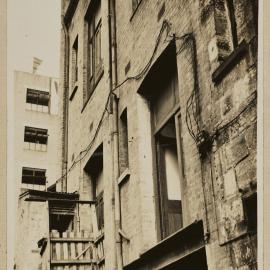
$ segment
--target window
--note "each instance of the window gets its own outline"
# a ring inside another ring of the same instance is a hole
[[[40,105],[43,106],[49,106],[49,101],[50,97],[48,92],[31,89],[27,89],[26,100],[27,103]]]
[[[179,108],[179,94],[177,72],[175,54],[175,47],[172,43],[164,52],[150,71],[142,85],[140,91],[150,102],[150,107],[152,114],[152,122],[154,154],[156,163],[156,178],[157,206],[159,214],[158,218],[160,226],[160,238],[163,239],[180,229],[183,225],[182,212],[182,184],[184,180],[182,167],[181,140],[180,128],[181,118]]]
[[[72,50],[72,78],[73,88],[78,80],[78,37],[76,37],[76,38],[73,45]]]
[[[161,237],[164,238],[175,232],[182,227],[182,207],[181,188],[180,181],[182,177],[180,169],[179,154],[180,150],[178,146],[179,142],[179,137],[177,128],[179,124],[179,114],[175,114],[168,120],[162,128],[155,133],[155,139],[156,155],[158,174],[158,188],[160,192],[159,196],[161,213]]]
[[[24,184],[41,185],[45,185],[46,183],[46,171],[45,169],[41,169],[24,167],[22,169],[22,183]]]
[[[256,36],[258,35],[258,0],[252,0],[252,5],[253,17],[254,25]]]
[[[121,115],[119,123],[119,160],[120,174],[122,173],[127,169],[129,165],[128,148],[128,128],[127,113],[127,109],[125,109]]]
[[[93,92],[95,87],[98,83],[102,75],[103,71],[103,66],[101,48],[101,28],[102,24],[101,19],[100,5],[100,1],[96,1],[95,6],[91,5],[89,8],[89,11],[86,16],[87,28],[88,33],[87,48],[87,62],[88,70],[87,89],[85,97],[86,101],[87,101]]]
[[[104,216],[103,187],[104,183],[103,174],[103,145],[100,145],[95,151],[88,162],[87,163],[84,169],[84,171],[86,174],[86,181],[84,184],[85,189],[84,189],[86,194],[88,192],[87,197],[96,201],[96,207],[97,225],[99,230],[102,230],[104,227]]]
[[[96,208],[97,222],[98,228],[100,231],[103,227],[104,229],[104,207],[103,196],[103,192],[102,192],[97,196],[96,201]]]
[[[253,233],[257,233],[257,193],[255,193],[247,197],[243,198],[243,209],[244,207],[245,218],[247,225],[248,232]]]
[[[48,136],[47,132],[49,131],[47,129],[43,129],[31,127],[25,127],[24,138],[24,142],[39,144],[47,144]]]

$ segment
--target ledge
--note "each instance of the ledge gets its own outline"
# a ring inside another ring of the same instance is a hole
[[[124,269],[128,270],[139,269],[140,267],[144,267],[150,263],[157,260],[162,261],[166,261],[170,253],[179,254],[179,259],[183,258],[205,246],[203,224],[202,220],[201,220],[195,222],[179,230],[173,234],[163,240],[142,254],[140,256],[138,259],[125,266]]]
[[[126,168],[123,173],[119,176],[118,181],[118,185],[119,185],[123,184],[127,179],[128,181],[129,176],[130,178],[130,173],[129,168]]]
[[[69,98],[70,101],[72,101],[77,91],[78,87],[78,83],[76,82],[74,86],[73,90]]]
[[[217,84],[222,81],[223,78],[237,65],[247,52],[248,50],[248,45],[244,39],[239,45],[224,61],[213,73],[212,76],[212,81],[216,84]]]
[[[51,237],[50,240],[50,242],[93,242],[93,239],[91,238],[59,238]]]
[[[81,264],[86,265],[90,265],[96,262],[93,260],[58,260],[60,261],[56,260],[52,260],[51,263],[51,265],[83,265]]]

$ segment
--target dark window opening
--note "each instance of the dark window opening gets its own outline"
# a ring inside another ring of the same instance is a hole
[[[87,57],[87,70],[88,76],[87,85],[87,89],[85,97],[86,102],[92,94],[96,85],[99,81],[102,75],[103,69],[103,64],[101,50],[101,25],[102,27],[100,11],[101,7],[100,1],[97,1],[90,6],[85,19],[87,23],[88,27]]]
[[[59,201],[60,202],[51,202],[49,203],[50,223],[50,231],[55,230],[60,234],[60,237],[62,237],[63,232],[69,231],[67,230],[73,231],[74,227],[74,222],[75,204],[71,202],[67,202],[67,201],[63,202]]]
[[[26,100],[27,103],[40,105],[43,106],[49,106],[49,102],[50,96],[48,92],[31,89],[27,89]]]
[[[258,0],[252,0],[253,17],[254,25],[256,36],[258,35]]]
[[[25,127],[24,130],[24,140],[25,142],[34,143],[43,144],[47,144],[48,138],[48,131],[49,130],[45,129],[30,127]]]
[[[86,165],[84,169],[88,177],[88,181],[90,182],[91,189],[90,187],[89,191],[92,194],[89,194],[90,199],[92,199],[96,201],[96,212],[98,229],[100,230],[104,228],[104,203],[103,198],[104,200],[103,193],[104,188],[103,169],[103,145],[100,145],[97,149],[93,154],[90,159]]]
[[[26,184],[39,185],[45,185],[46,183],[46,171],[45,169],[41,169],[24,167],[22,169],[22,183]]]
[[[245,219],[247,223],[247,228],[249,232],[253,233],[257,233],[257,193],[254,194],[249,196],[250,197],[243,198],[243,204],[245,216]]]
[[[78,37],[76,37],[76,38],[73,45],[72,50],[72,69],[73,81],[74,85],[78,80]]]
[[[129,164],[129,159],[128,154],[129,156],[128,149],[128,124],[127,113],[127,109],[125,109],[121,115],[120,117],[119,124],[119,156],[120,174],[122,173],[128,168]]]
[[[104,207],[103,196],[103,192],[101,192],[96,198],[96,208],[97,222],[98,228],[99,230],[103,228],[104,226]]]
[[[24,136],[24,142],[34,143],[39,144],[47,144],[48,136],[48,131],[47,129],[43,129],[31,127],[25,127]]]

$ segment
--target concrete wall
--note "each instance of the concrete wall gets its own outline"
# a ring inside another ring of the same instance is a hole
[[[14,94],[14,106],[15,110],[14,115],[14,172],[14,181],[16,181],[16,197],[18,198],[21,193],[27,189],[24,188],[43,190],[53,184],[61,175],[61,160],[62,152],[61,131],[62,119],[59,106],[60,102],[60,91],[58,79],[19,71],[15,71]],[[16,269],[39,269],[40,259],[39,249],[36,242],[47,235],[48,225],[48,215],[45,203],[31,202],[26,201],[22,198],[18,200],[17,209],[15,261]],[[28,143],[24,142],[24,127],[27,126],[48,129],[48,141],[46,146],[44,145],[40,148],[35,148],[39,145],[31,144],[31,148]],[[33,168],[46,169],[46,186],[39,186],[26,184],[22,184],[22,167],[29,167]],[[27,88],[45,91],[50,94],[50,100],[48,108],[26,103],[26,96]]]
[[[224,2],[219,0],[216,6],[212,1],[150,1],[142,0],[133,15],[131,1],[117,0],[116,5],[117,58],[118,83],[123,82],[127,77],[139,74],[151,58],[162,24],[166,20],[169,26],[162,34],[151,65],[155,62],[175,35],[179,96],[180,100],[182,155],[184,176],[183,187],[183,221],[185,226],[202,218],[205,232],[208,269],[253,269],[256,258],[256,238],[248,236],[242,200],[243,196],[256,191],[256,43],[253,14],[250,2],[246,0],[237,0],[235,9],[239,45],[245,38],[246,46],[242,56],[233,58],[230,72],[225,72],[222,65],[235,50],[229,46],[228,25],[224,19]],[[101,1],[102,27],[102,53],[104,64],[104,74],[85,107],[83,96],[87,85],[86,38],[84,17],[90,1],[80,1],[69,26],[70,49],[78,35],[79,75],[76,93],[69,102],[68,129],[68,167],[78,160],[68,176],[68,192],[78,191],[82,194],[85,179],[83,168],[96,148],[103,142],[104,160],[105,243],[107,270],[114,265],[115,249],[113,223],[113,183],[111,162],[112,156],[111,149],[110,116],[106,113],[99,132],[95,137],[95,132],[104,109],[109,90],[107,5],[106,1]],[[119,115],[127,107],[129,154],[129,174],[120,186],[121,210],[121,227],[130,240],[122,242],[124,266],[140,257],[143,252],[159,242],[157,208],[156,177],[150,106],[148,100],[137,92],[148,70],[139,80],[130,80],[119,89]],[[193,64],[194,51],[197,58],[199,113],[198,118],[200,129],[207,131],[213,140],[213,146],[204,158],[200,157],[196,144],[189,134],[186,121],[187,102],[193,90],[196,75]],[[196,45],[196,49],[190,38],[187,44],[181,36],[192,32]],[[215,82],[211,79],[217,70],[222,70],[219,81]],[[69,86],[69,96],[73,93],[74,89],[71,80]],[[87,148],[87,154],[80,153]]]
[[[14,262],[17,270],[22,270],[31,269],[35,270],[39,269],[39,265],[41,264],[40,247],[39,249],[37,243],[42,237],[47,237],[48,225],[48,210],[45,202],[34,202],[24,201],[24,198],[20,198],[18,202],[16,234],[15,258]]]

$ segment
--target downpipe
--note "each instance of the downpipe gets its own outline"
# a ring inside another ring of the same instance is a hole
[[[122,246],[121,237],[119,233],[121,229],[120,199],[119,192],[118,180],[119,174],[119,139],[118,116],[118,99],[117,94],[113,93],[113,89],[115,89],[118,80],[117,75],[117,58],[116,35],[116,21],[115,4],[115,0],[108,0],[109,21],[109,45],[110,67],[110,87],[111,97],[110,97],[112,113],[112,130],[111,134],[113,149],[113,179],[114,193],[115,209],[114,214],[115,222],[115,238],[116,260],[116,270],[123,270],[123,265]]]
[[[67,179],[68,147],[68,108],[69,104],[68,95],[68,89],[69,67],[69,37],[66,25],[65,26],[63,15],[61,21],[64,33],[65,44],[64,59],[64,63],[63,90],[63,141],[62,152],[63,150],[62,156],[63,160],[62,167],[61,190],[63,192],[67,192]]]

